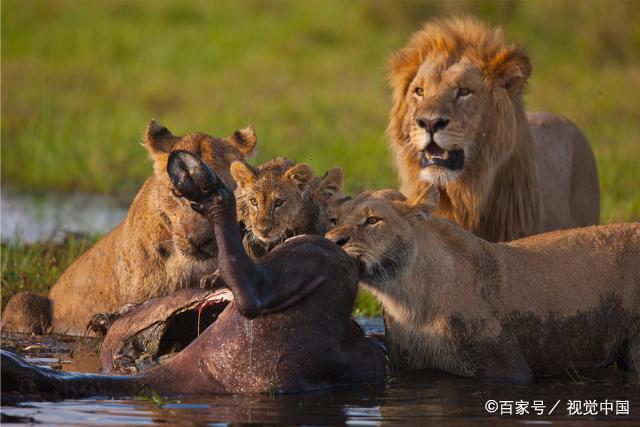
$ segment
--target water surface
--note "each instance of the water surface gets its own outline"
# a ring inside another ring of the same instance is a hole
[[[447,375],[440,372],[407,372],[391,379],[387,386],[346,388],[330,391],[285,395],[183,397],[174,402],[156,403],[135,398],[114,400],[103,397],[55,402],[24,402],[0,407],[3,425],[14,423],[42,423],[52,425],[227,425],[231,423],[309,425],[361,425],[368,426],[387,425],[426,424],[450,426],[483,425],[617,425],[640,426],[640,376],[636,373],[607,368],[567,373],[561,376],[544,378],[529,386],[485,384],[481,381]],[[96,372],[98,368],[97,362],[97,341],[74,338],[56,345],[31,337],[21,337],[13,333],[13,340],[3,341],[3,346],[29,354],[32,362],[51,366],[56,364],[63,369]],[[602,403],[611,402],[614,409],[617,401],[630,401],[629,416],[616,415],[614,411],[605,416],[598,407],[598,415],[584,415],[568,416],[567,405],[570,400],[591,401]],[[492,400],[511,403],[513,415],[486,412],[485,405]],[[367,332],[383,332],[382,318],[358,319]],[[528,403],[528,415],[515,415],[515,401]],[[535,401],[543,401],[542,415],[538,415],[533,408]],[[84,359],[83,365],[75,359]]]
[[[104,233],[112,229],[122,221],[126,214],[128,205],[112,197],[89,194],[59,194],[55,193],[40,195],[10,192],[3,189],[0,195],[1,224],[0,233],[2,241],[9,242],[22,241],[26,243],[31,243],[41,241],[61,241],[65,234],[89,234]]]

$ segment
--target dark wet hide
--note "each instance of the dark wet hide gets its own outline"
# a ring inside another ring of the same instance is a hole
[[[113,324],[104,340],[101,355],[102,367],[104,371],[136,372],[163,361],[184,349],[214,322],[232,299],[231,294],[226,290],[211,291],[200,289],[188,289],[174,293],[170,296],[152,300],[118,319]],[[214,300],[206,300],[213,295]]]
[[[606,367],[612,365],[622,368],[635,370],[634,360],[636,356],[640,326],[639,316],[625,309],[620,296],[614,293],[601,296],[599,302],[589,309],[569,315],[553,312],[537,315],[530,312],[512,312],[501,318],[501,333],[494,337],[487,337],[488,321],[482,318],[466,318],[459,312],[449,317],[448,326],[452,344],[459,350],[459,364],[474,375],[491,376],[501,376],[523,380],[531,376],[555,375],[578,369]]]
[[[569,368],[592,367],[604,367],[617,362],[620,367],[631,367],[628,356],[640,330],[640,318],[624,308],[621,297],[613,293],[600,298],[599,304],[589,310],[581,311],[571,316],[562,316],[551,312],[542,318],[529,314],[513,313],[503,321],[503,328],[516,337],[533,371],[537,374],[551,374],[560,373]]]
[[[140,371],[163,361],[173,356],[185,348],[213,323],[228,304],[228,302],[204,308],[200,313],[196,307],[192,307],[171,316],[165,321],[159,322],[135,334],[124,342],[118,358],[114,360],[113,370],[117,371],[130,372]]]

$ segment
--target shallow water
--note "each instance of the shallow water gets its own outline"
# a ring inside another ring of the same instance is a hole
[[[389,385],[373,388],[360,387],[313,393],[273,396],[217,396],[180,398],[178,402],[155,403],[145,400],[96,398],[55,402],[28,402],[1,406],[2,424],[21,423],[38,423],[68,425],[225,425],[231,423],[267,424],[358,425],[386,425],[429,424],[451,426],[486,424],[491,425],[557,425],[640,425],[640,375],[608,368],[569,373],[556,377],[545,378],[530,386],[490,385],[474,380],[446,375],[438,372],[409,372],[390,380]],[[54,344],[50,342],[31,342],[34,338],[24,337],[23,341],[15,339],[11,348],[32,355],[32,361],[47,365],[61,363],[62,369],[95,372],[97,364],[79,365],[77,360],[80,356],[97,361],[95,340],[84,340],[80,351],[75,338],[58,345],[53,352],[40,351]],[[597,402],[597,415],[568,415],[567,406],[569,401]],[[381,333],[383,328],[381,319],[359,319],[367,332]],[[616,415],[616,401],[629,401],[629,415]],[[528,415],[515,415],[516,400],[527,404]],[[498,413],[489,413],[485,407],[488,401],[497,401]],[[500,415],[500,407],[506,411],[510,407],[514,415]],[[536,408],[544,413],[539,416],[533,406],[535,401],[543,401]],[[605,414],[609,401],[612,405],[612,412]]]
[[[9,242],[22,241],[26,243],[31,243],[39,241],[61,241],[65,234],[89,234],[104,233],[112,229],[124,219],[128,206],[108,196],[80,194],[54,194],[38,195],[9,192],[2,189],[0,204],[1,217],[0,236],[2,241]]]

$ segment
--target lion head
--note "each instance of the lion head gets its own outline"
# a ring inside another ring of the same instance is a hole
[[[168,157],[173,150],[185,150],[193,153],[203,159],[220,177],[226,186],[235,189],[235,183],[230,174],[229,167],[234,161],[241,161],[253,151],[257,140],[254,129],[250,127],[236,131],[230,138],[219,138],[200,133],[190,133],[184,136],[174,136],[167,128],[152,120],[145,131],[144,145],[154,163],[154,176],[150,183],[153,194],[150,198],[154,211],[158,212],[171,238],[161,243],[165,251],[170,252],[176,250],[185,257],[196,260],[204,260],[217,255],[217,246],[213,230],[207,219],[193,210],[188,202],[176,194],[166,172]]]
[[[425,219],[435,208],[438,198],[438,190],[434,187],[429,187],[414,198],[408,199],[400,192],[393,190],[367,191],[343,203],[340,207],[336,226],[324,236],[339,245],[352,257],[356,260],[360,268],[360,279],[362,283],[378,289],[391,282],[414,264],[417,255],[416,223]]]
[[[332,169],[321,178],[316,177],[312,169],[307,165],[302,163],[298,164],[286,158],[281,157],[270,160],[254,169],[243,162],[236,162],[231,165],[231,173],[238,185],[237,195],[239,219],[243,222],[251,239],[255,239],[263,246],[270,248],[290,237],[300,234],[324,234],[333,213],[331,199],[342,189],[342,171],[338,168]]]
[[[521,97],[525,84],[531,73],[531,64],[525,52],[515,44],[506,42],[499,28],[491,29],[470,16],[431,21],[412,36],[406,47],[390,57],[390,81],[393,91],[393,105],[387,130],[402,184],[401,191],[410,197],[428,184],[437,186],[442,194],[438,214],[452,219],[465,228],[490,240],[507,240],[534,228],[539,220],[540,206],[530,133]]]
[[[317,178],[312,185],[313,193],[313,198],[319,210],[316,230],[318,234],[322,235],[336,224],[339,210],[341,204],[351,198],[342,194],[343,184],[343,172],[341,168],[336,167],[327,171],[322,178]]]
[[[411,152],[421,180],[443,187],[457,180],[468,170],[487,167],[495,168],[512,154],[514,141],[513,135],[514,109],[520,106],[522,89],[531,72],[531,64],[523,50],[514,44],[506,44],[499,29],[489,29],[472,17],[432,21],[412,37],[407,46],[392,56],[390,60],[391,71],[390,75],[394,101],[389,128],[389,133],[394,143]]]
[[[279,243],[292,235],[293,231],[307,222],[305,206],[310,204],[312,196],[309,186],[316,176],[307,164],[296,164],[292,161],[283,157],[279,157],[266,162],[255,169],[241,162],[231,164],[231,173],[238,186],[238,195],[239,205],[243,205],[240,212],[240,218],[251,235],[265,244]]]

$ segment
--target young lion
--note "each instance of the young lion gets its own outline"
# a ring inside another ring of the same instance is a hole
[[[533,376],[558,373],[571,368],[602,367],[614,362],[631,369],[640,370],[640,223],[598,226],[552,232],[502,244],[488,243],[450,221],[434,215],[438,200],[438,191],[431,187],[410,201],[397,191],[366,192],[341,206],[338,225],[325,236],[338,244],[360,264],[360,282],[377,296],[384,306],[390,356],[395,368],[438,368],[458,375],[498,377],[519,382],[529,382]]]
[[[599,183],[594,155],[585,137],[573,123],[561,117],[547,113],[525,114],[521,93],[531,73],[531,63],[522,48],[505,41],[500,29],[490,29],[472,17],[437,20],[427,23],[422,30],[414,34],[406,46],[390,58],[390,78],[394,101],[387,130],[404,194],[411,197],[428,185],[436,185],[441,193],[436,213],[450,219],[479,236],[491,241],[506,241],[546,231],[597,224],[599,220]]]
[[[201,278],[217,267],[217,248],[214,234],[208,220],[192,210],[190,205],[175,194],[166,173],[167,160],[170,153],[176,150],[187,150],[199,156],[213,168],[227,186],[236,187],[229,171],[230,164],[235,161],[241,162],[252,151],[256,143],[254,128],[248,128],[237,131],[229,138],[218,138],[200,133],[191,133],[182,137],[172,135],[171,131],[152,120],[146,129],[144,145],[154,163],[154,173],[144,184],[132,203],[124,221],[75,261],[60,277],[49,293],[49,298],[28,294],[19,294],[10,301],[3,314],[2,325],[4,330],[41,333],[46,332],[48,325],[43,319],[50,320],[53,333],[83,334],[92,315],[98,312],[112,312],[127,304],[138,304],[157,296],[166,295],[178,289],[199,286]],[[49,305],[50,315],[34,312]],[[34,300],[40,304],[34,309]]]
[[[275,246],[290,237],[302,234],[324,235],[331,225],[331,201],[342,191],[343,177],[341,168],[333,168],[321,178],[315,177],[313,170],[306,164],[298,164],[284,157],[279,157],[268,161],[255,169],[243,162],[235,162],[231,164],[231,174],[238,185],[235,192],[238,203],[238,217],[246,229],[244,244],[253,257],[259,257],[270,251]]]

